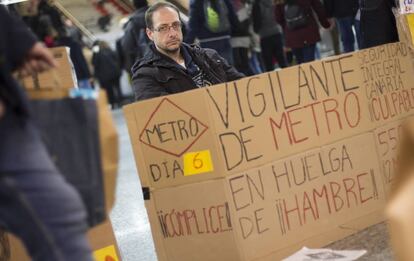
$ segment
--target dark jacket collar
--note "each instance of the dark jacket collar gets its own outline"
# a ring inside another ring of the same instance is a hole
[[[150,44],[150,49],[142,59],[136,62],[132,69],[132,73],[143,67],[149,66],[152,67],[158,66],[163,67],[175,67],[177,63],[169,57],[163,54],[158,51],[153,43]],[[192,59],[197,55],[201,54],[201,48],[195,45],[189,45],[185,43],[181,43],[181,50],[184,56],[188,56]],[[189,57],[185,58],[187,63]]]

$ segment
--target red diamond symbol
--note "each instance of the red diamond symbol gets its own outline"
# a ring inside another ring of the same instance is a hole
[[[139,140],[143,143],[155,149],[177,157],[180,157],[192,147],[208,129],[208,127],[188,112],[184,110],[167,98],[164,98],[151,115],[140,135]]]

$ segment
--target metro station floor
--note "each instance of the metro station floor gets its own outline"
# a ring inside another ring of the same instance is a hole
[[[126,124],[121,110],[117,110],[112,113],[117,126],[120,143],[120,163],[117,184],[116,198],[115,205],[110,216],[117,241],[122,261],[156,261],[157,259],[153,242],[149,223],[144,204],[140,183],[135,165],[134,158]],[[326,247],[338,250],[358,250],[363,249],[367,250],[367,254],[358,260],[394,260],[389,244],[386,223],[381,223],[330,245]]]

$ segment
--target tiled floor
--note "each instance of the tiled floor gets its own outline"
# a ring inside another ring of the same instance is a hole
[[[122,261],[153,261],[157,260],[153,243],[149,224],[142,196],[141,187],[136,169],[127,129],[121,110],[118,110],[113,113],[118,129],[120,141],[120,166],[117,186],[116,203],[111,215],[111,219],[121,254]],[[388,244],[388,237],[386,228],[386,224],[382,223],[371,227],[354,235],[334,243],[328,246],[329,248],[346,250],[357,249],[367,249],[367,254],[360,260],[393,260],[392,253]]]
[[[121,110],[118,110],[113,113],[118,131],[120,143],[120,162],[117,186],[115,207],[114,207],[110,216],[121,255],[122,261],[153,261],[157,260],[154,247],[149,224],[142,195],[141,187],[136,168],[131,145],[130,144],[128,132]]]

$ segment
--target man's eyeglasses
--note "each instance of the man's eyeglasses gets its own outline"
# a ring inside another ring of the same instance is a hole
[[[162,25],[157,28],[152,29],[160,33],[166,33],[170,31],[170,27],[171,28],[175,31],[180,31],[181,29],[181,22],[175,22],[170,25]]]

